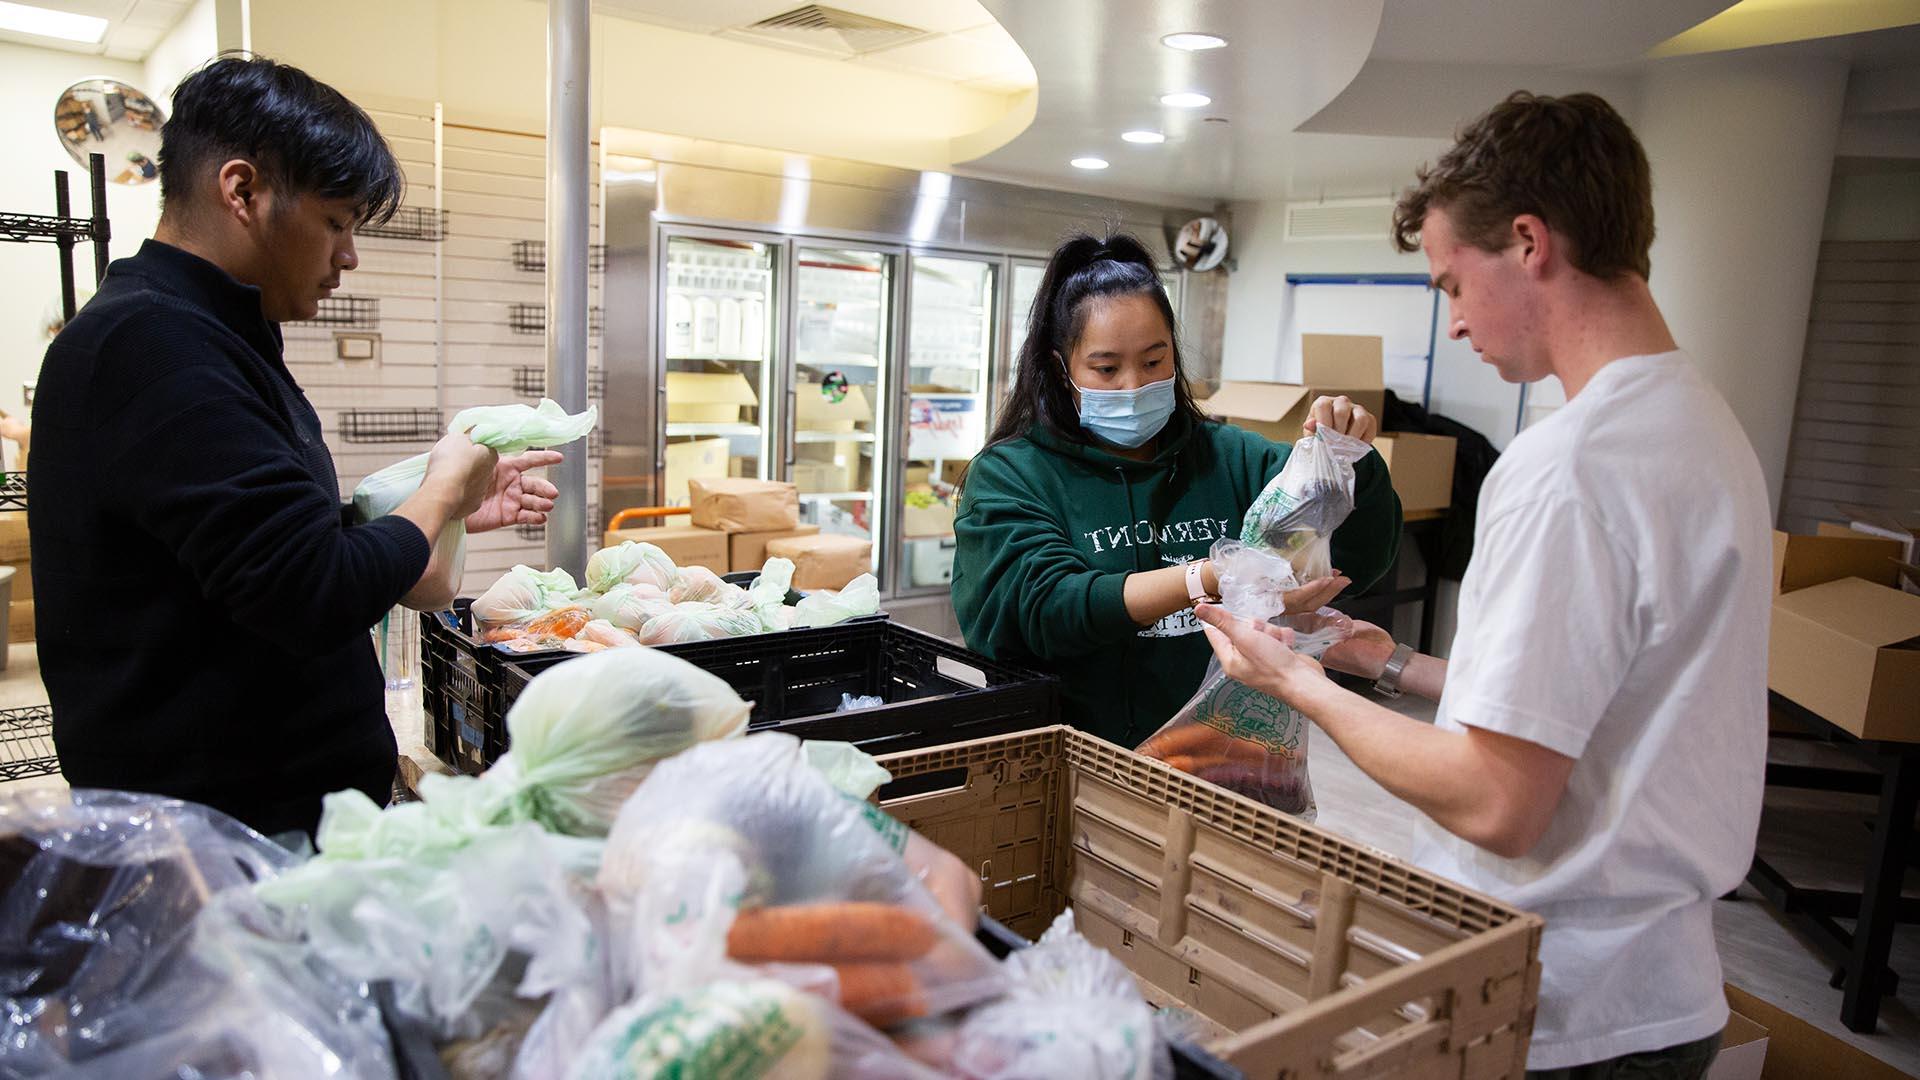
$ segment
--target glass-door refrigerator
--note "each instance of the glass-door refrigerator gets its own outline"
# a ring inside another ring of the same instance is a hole
[[[884,581],[886,547],[880,495],[891,473],[883,450],[891,444],[884,420],[892,386],[895,254],[861,247],[815,245],[802,241],[795,245],[793,342],[787,396],[786,474],[799,490],[802,522],[820,527],[823,533],[847,535],[874,542],[873,570]]]
[[[688,506],[688,481],[695,478],[767,477],[771,404],[778,387],[772,367],[776,353],[777,267],[782,249],[769,242],[717,233],[690,232],[665,235],[661,343],[664,355],[664,505]]]
[[[904,426],[901,475],[895,487],[901,494],[890,528],[901,554],[892,578],[895,596],[946,591],[952,575],[957,484],[969,460],[983,448],[992,418],[994,345],[999,333],[997,302],[1002,259],[916,254],[908,258],[905,382],[898,390]]]

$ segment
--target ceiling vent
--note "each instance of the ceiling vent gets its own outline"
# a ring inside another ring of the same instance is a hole
[[[928,31],[823,5],[810,4],[724,32],[728,36],[842,58],[850,58],[898,46],[930,36]]]
[[[1286,204],[1286,241],[1345,240],[1365,239],[1384,240],[1390,235],[1394,202],[1389,199],[1357,199]]]

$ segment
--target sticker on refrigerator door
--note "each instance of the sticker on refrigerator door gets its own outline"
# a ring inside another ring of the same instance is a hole
[[[832,371],[823,377],[820,384],[821,395],[831,404],[837,405],[842,403],[848,395],[849,382],[844,372]]]
[[[984,437],[983,411],[980,400],[970,397],[914,398],[909,405],[909,457],[918,459],[968,457],[979,451]]]

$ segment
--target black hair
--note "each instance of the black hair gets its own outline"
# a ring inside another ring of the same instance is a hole
[[[1058,246],[1048,263],[1031,308],[1025,341],[1018,357],[1015,386],[1001,410],[988,448],[1019,437],[1043,423],[1064,437],[1083,444],[1099,445],[1081,424],[1065,363],[1085,328],[1089,301],[1118,296],[1144,295],[1152,299],[1167,322],[1173,358],[1176,404],[1175,413],[1198,425],[1210,419],[1196,406],[1181,362],[1175,314],[1150,253],[1136,237],[1118,232],[1099,240],[1083,232]]]
[[[187,205],[188,199],[218,165],[237,157],[251,161],[272,184],[296,198],[306,194],[352,200],[358,224],[386,222],[400,205],[405,185],[404,173],[370,117],[338,91],[294,67],[248,53],[224,53],[185,78],[174,92],[172,113],[164,125],[158,160],[163,205]]]

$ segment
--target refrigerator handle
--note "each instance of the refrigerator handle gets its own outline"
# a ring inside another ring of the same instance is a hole
[[[788,479],[791,480],[791,469],[796,464],[797,422],[797,402],[798,392],[797,387],[789,386],[786,393],[786,421],[787,434],[785,450]]]

